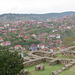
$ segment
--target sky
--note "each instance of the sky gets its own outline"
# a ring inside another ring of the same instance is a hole
[[[9,13],[18,13],[22,14],[20,13],[27,14],[38,14],[51,13],[58,13],[68,11],[75,11],[75,0],[0,0],[0,14]]]

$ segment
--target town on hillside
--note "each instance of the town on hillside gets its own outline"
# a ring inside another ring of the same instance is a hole
[[[22,58],[24,56],[23,54],[24,52],[37,51],[37,50],[42,51],[56,52],[57,51],[61,48],[63,48],[66,46],[62,47],[63,40],[64,42],[63,38],[64,39],[70,35],[70,36],[74,34],[69,33],[71,32],[75,32],[75,24],[72,20],[71,17],[74,17],[74,15],[71,16],[65,16],[61,18],[55,19],[53,19],[47,18],[46,21],[38,21],[34,20],[22,21],[15,21],[11,22],[13,21],[8,22],[0,23],[0,47],[3,46],[5,46],[9,48],[9,50],[13,51],[17,51],[17,52],[22,54]],[[66,34],[67,32],[67,36]]]

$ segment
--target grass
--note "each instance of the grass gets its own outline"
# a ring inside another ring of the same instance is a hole
[[[56,71],[63,67],[63,65],[59,64],[57,64],[53,66],[49,66],[49,63],[43,63],[45,66],[45,70],[43,71],[35,71],[35,67],[36,65],[26,68],[24,69],[26,69],[31,73],[28,75],[49,75],[54,71]]]
[[[71,51],[75,51],[75,49],[73,50]]]
[[[59,74],[60,75],[75,75],[75,66],[72,66],[72,67],[66,70]]]
[[[56,56],[56,58],[61,59],[73,59],[73,57],[63,56],[62,54],[58,54],[54,56]]]

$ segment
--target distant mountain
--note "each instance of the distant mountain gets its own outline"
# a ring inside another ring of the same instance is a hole
[[[39,20],[44,21],[46,21],[47,18],[53,19],[60,18],[66,16],[75,15],[75,12],[71,12],[73,11],[69,12],[65,12],[59,13],[54,13],[40,14],[10,14],[12,13],[8,14],[4,14],[0,15],[0,22],[11,21],[17,21],[22,20],[20,21],[31,20],[41,21]]]

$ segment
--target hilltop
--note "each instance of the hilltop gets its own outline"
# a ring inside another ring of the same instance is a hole
[[[54,19],[60,18],[66,16],[75,15],[75,12],[69,11],[71,12],[67,12],[57,13],[53,13],[39,14],[14,14],[10,13],[8,14],[4,14],[0,15],[0,22],[11,21],[19,21],[22,20],[20,21],[31,20],[41,21],[39,20],[44,21],[48,20],[47,19],[47,18]]]

